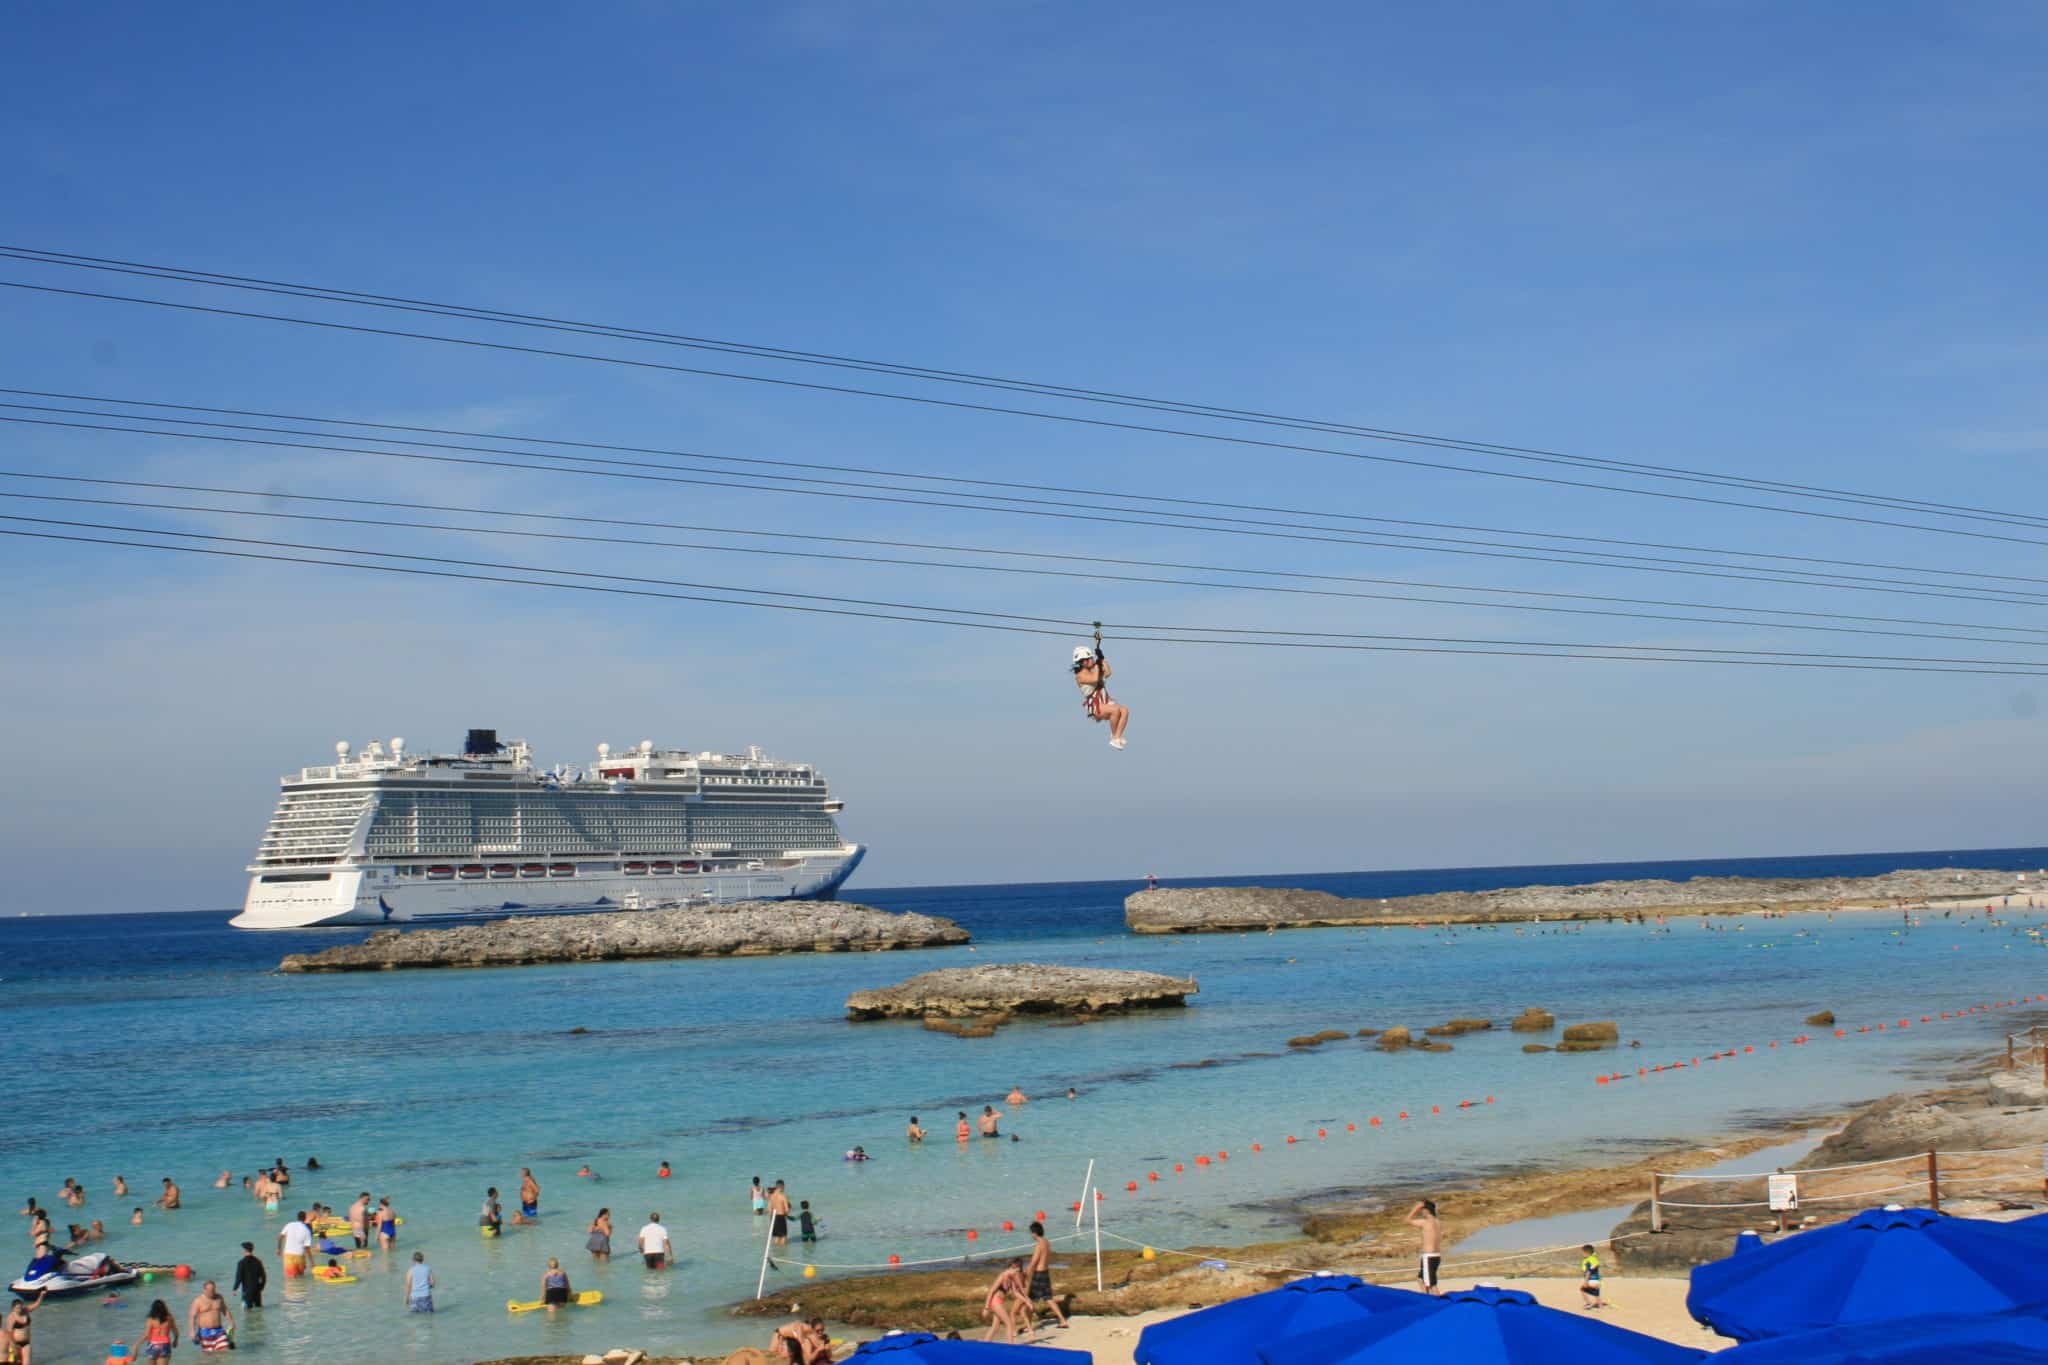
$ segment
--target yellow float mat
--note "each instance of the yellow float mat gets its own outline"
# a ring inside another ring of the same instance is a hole
[[[560,1306],[595,1306],[603,1301],[602,1291],[584,1291],[574,1295],[568,1303]],[[544,1309],[547,1305],[542,1301],[507,1301],[507,1311],[516,1314]]]
[[[341,1284],[357,1282],[357,1277],[345,1273],[339,1274],[329,1273],[323,1268],[317,1268],[309,1273],[312,1278],[329,1283]]]

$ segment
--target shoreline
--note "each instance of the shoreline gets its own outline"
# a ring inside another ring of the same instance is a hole
[[[1556,1167],[1534,1165],[1470,1172],[1421,1187],[1401,1186],[1367,1199],[1338,1190],[1290,1201],[1298,1233],[1260,1242],[1146,1249],[1105,1231],[1102,1291],[1091,1288],[1092,1255],[1084,1248],[1058,1252],[1054,1263],[1071,1318],[1129,1323],[1140,1315],[1186,1311],[1276,1286],[1304,1274],[1330,1270],[1404,1288],[1413,1281],[1413,1234],[1405,1225],[1406,1210],[1423,1196],[1441,1201],[1445,1280],[1576,1277],[1578,1245],[1458,1253],[1460,1244],[1487,1230],[1524,1221],[1626,1208],[1630,1211],[1597,1238],[1613,1279],[1680,1280],[1694,1260],[1718,1258],[1741,1225],[1770,1219],[1759,1212],[1700,1217],[1696,1226],[1650,1237],[1645,1220],[1652,1175],[1713,1168],[1788,1143],[1811,1139],[1811,1152],[1784,1169],[1796,1171],[1861,1160],[1906,1161],[1937,1142],[2016,1136],[2032,1143],[2048,1141],[2048,1084],[2001,1070],[1995,1054],[1984,1053],[1950,1068],[1943,1080],[1812,1113],[1789,1112],[1748,1128],[1704,1138],[1675,1139],[1623,1162]],[[996,1261],[815,1281],[796,1292],[736,1303],[728,1310],[737,1317],[780,1318],[800,1309],[863,1332],[889,1329],[980,1332],[979,1301]],[[1945,1207],[1990,1204],[1992,1209],[2048,1206],[2048,1188],[2029,1187],[2026,1198],[1994,1199],[1961,1188],[1944,1196]],[[1836,1217],[1853,1212],[1861,1202],[1835,1206]],[[1049,1345],[1068,1340],[1055,1331]]]

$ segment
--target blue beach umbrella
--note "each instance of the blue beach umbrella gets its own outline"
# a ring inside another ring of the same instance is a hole
[[[1947,1217],[1926,1209],[1869,1209],[1839,1224],[1796,1234],[1765,1247],[1693,1269],[1686,1305],[1694,1318],[1725,1336],[1745,1342],[1837,1325],[1942,1313],[1994,1313],[2048,1298],[2048,1279],[2040,1270],[2048,1251],[2048,1228]]]
[[[1271,1343],[1257,1353],[1263,1365],[1701,1365],[1705,1352],[1636,1333],[1575,1313],[1544,1307],[1526,1293],[1481,1286],[1412,1308],[1388,1310],[1353,1325],[1325,1328]]]
[[[1359,1322],[1376,1313],[1436,1303],[1420,1293],[1371,1285],[1350,1275],[1318,1274],[1268,1291],[1231,1301],[1146,1327],[1141,1333],[1134,1355],[1137,1365],[1256,1365],[1259,1345],[1322,1328]]]
[[[2039,1305],[1997,1314],[1936,1314],[1826,1328],[1741,1345],[1714,1357],[1715,1365],[1956,1365],[2004,1365],[2048,1360],[2048,1319]]]
[[[846,1360],[866,1360],[878,1365],[1094,1365],[1091,1353],[1036,1346],[944,1339],[925,1332],[892,1332],[878,1339],[861,1343]]]

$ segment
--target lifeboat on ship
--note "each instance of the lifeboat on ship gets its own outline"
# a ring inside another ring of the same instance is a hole
[[[544,864],[534,863],[520,866],[520,876],[524,878],[538,878],[546,876],[546,868]]]
[[[463,865],[459,870],[459,877],[466,880],[481,879],[486,875],[486,869],[481,865]]]
[[[551,877],[564,878],[574,876],[574,865],[569,863],[556,863],[551,865],[548,870]]]
[[[644,862],[626,862],[623,869],[626,875],[635,876],[643,876],[648,874],[648,864]]]
[[[651,865],[652,874],[659,876],[672,875],[676,869],[674,862],[658,861]]]
[[[427,879],[441,881],[449,880],[455,878],[455,868],[447,865],[434,865],[426,868],[425,873]]]
[[[510,864],[491,865],[489,872],[490,877],[494,879],[507,879],[515,877],[517,873],[515,866]]]

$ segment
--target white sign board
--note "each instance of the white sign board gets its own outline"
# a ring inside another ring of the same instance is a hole
[[[1796,1173],[1777,1173],[1768,1176],[1768,1196],[1770,1210],[1780,1212],[1797,1210],[1799,1206]]]

